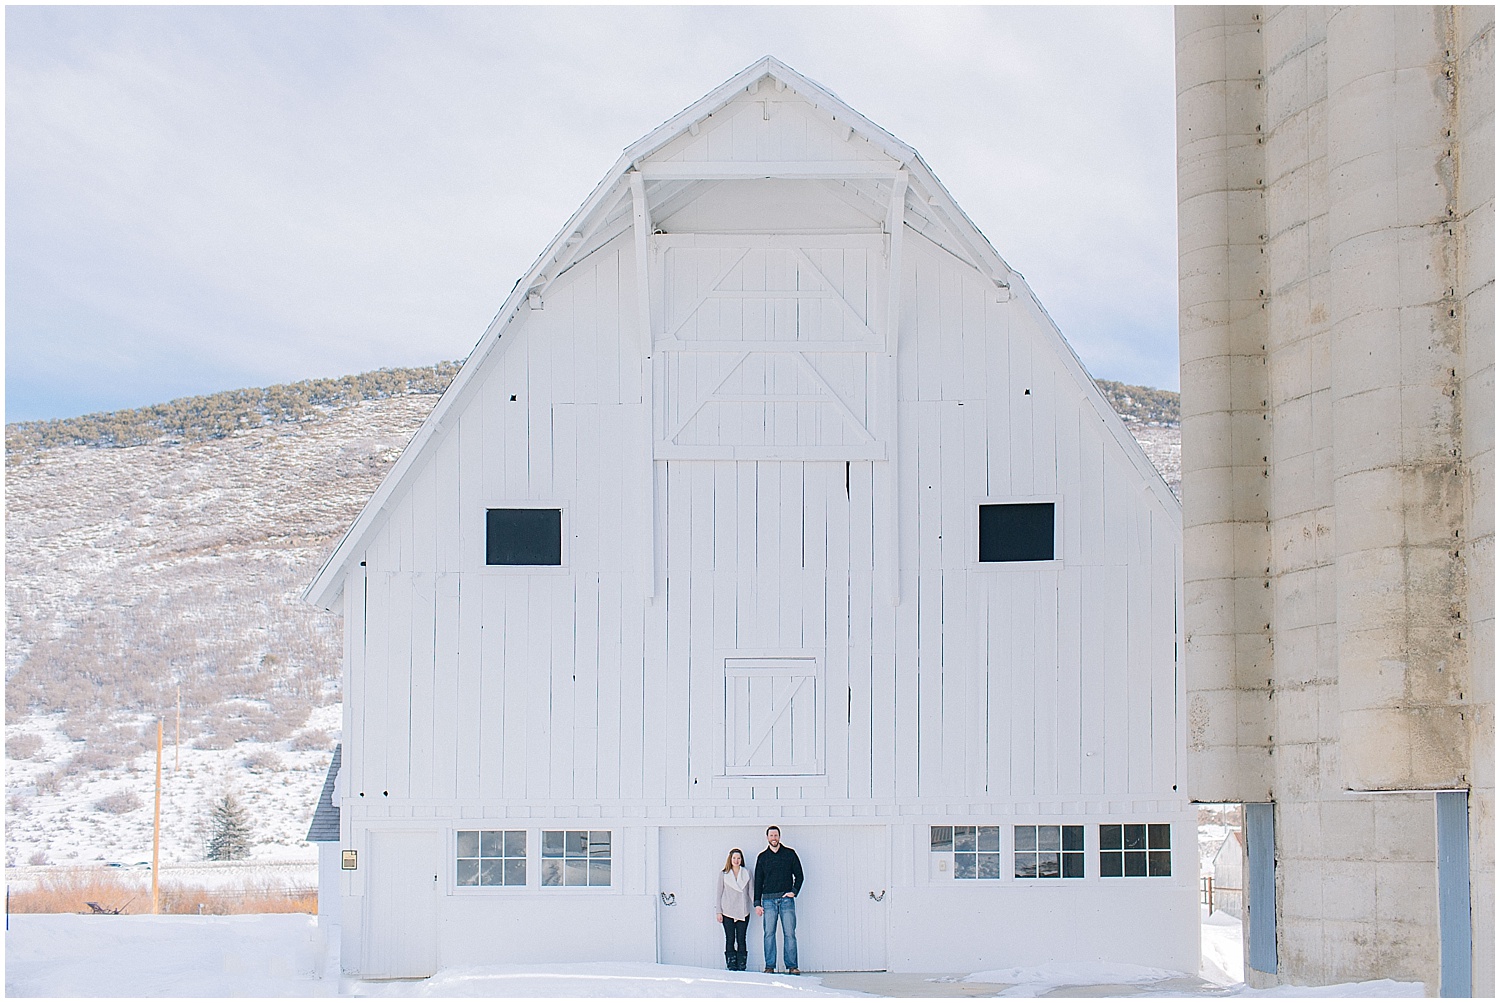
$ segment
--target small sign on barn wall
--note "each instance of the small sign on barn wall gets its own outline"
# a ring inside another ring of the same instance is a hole
[[[357,851],[353,849],[346,849],[342,851],[341,862],[341,869],[346,870],[353,870],[357,869]]]

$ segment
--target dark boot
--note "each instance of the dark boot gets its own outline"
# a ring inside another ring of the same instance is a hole
[[[737,971],[746,971],[747,967],[748,954],[747,951],[739,951],[737,955]]]
[[[735,971],[738,957],[737,952],[731,951],[725,951],[726,969],[730,971]]]

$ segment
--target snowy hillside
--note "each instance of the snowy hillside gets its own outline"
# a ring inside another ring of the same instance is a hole
[[[6,483],[6,845],[8,865],[116,862],[130,864],[150,858],[156,719],[165,721],[163,852],[166,862],[201,860],[209,803],[232,791],[252,810],[254,859],[313,859],[314,849],[302,841],[339,728],[341,620],[300,601],[300,593],[439,397],[419,392],[316,410],[310,416],[197,440],[186,435],[128,448],[34,445],[56,429],[28,427],[29,447],[8,453]],[[1180,480],[1180,447],[1174,412],[1164,419],[1162,400],[1175,404],[1175,395],[1115,384],[1110,396],[1174,491]],[[174,749],[180,694],[182,748]]]
[[[137,861],[149,856],[156,716],[166,721],[164,853],[169,861],[202,857],[200,825],[209,801],[233,790],[253,809],[257,857],[310,856],[302,837],[339,728],[341,621],[300,601],[299,593],[438,398],[432,394],[358,403],[320,420],[267,427],[212,441],[113,449],[74,446],[39,451],[6,472],[7,862]],[[183,706],[181,772],[173,773],[179,683]]]

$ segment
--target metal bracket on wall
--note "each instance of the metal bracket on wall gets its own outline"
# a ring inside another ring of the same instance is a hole
[[[659,892],[663,905],[668,906],[675,906],[675,894],[667,892]]]

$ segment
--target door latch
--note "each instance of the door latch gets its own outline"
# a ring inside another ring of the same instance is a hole
[[[869,898],[877,902],[882,902],[886,894],[886,890],[882,889],[878,894],[873,891],[869,891]]]
[[[675,906],[675,894],[667,892],[659,892],[663,905],[668,906]]]

